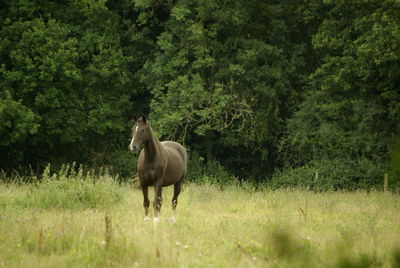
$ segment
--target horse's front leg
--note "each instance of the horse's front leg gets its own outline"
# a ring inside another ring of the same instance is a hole
[[[157,182],[154,187],[155,189],[155,196],[153,204],[154,213],[154,217],[153,221],[156,223],[157,222],[159,222],[159,216],[161,208],[162,202],[162,183],[158,182]]]
[[[149,212],[149,208],[150,202],[148,196],[148,186],[143,184],[142,183],[141,188],[143,193],[143,197],[144,199],[143,204],[145,211],[145,215],[144,220],[147,221],[149,220],[148,214]]]

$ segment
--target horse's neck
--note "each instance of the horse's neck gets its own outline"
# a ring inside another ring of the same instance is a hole
[[[146,159],[150,161],[154,159],[155,159],[156,156],[161,154],[162,152],[161,144],[160,142],[154,134],[150,128],[150,137],[148,141],[144,146],[145,154]]]

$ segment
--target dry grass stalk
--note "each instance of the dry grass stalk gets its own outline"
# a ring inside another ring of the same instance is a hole
[[[105,247],[106,251],[109,247],[111,240],[112,225],[111,218],[108,214],[108,212],[106,212],[105,217],[105,232],[104,237]]]
[[[43,245],[43,239],[44,237],[43,232],[43,228],[41,228],[38,230],[37,239],[37,246],[36,248],[37,252],[36,252],[39,257],[42,251]]]

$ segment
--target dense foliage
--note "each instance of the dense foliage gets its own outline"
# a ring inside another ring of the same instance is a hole
[[[201,174],[229,174],[238,178],[272,182],[278,185],[306,185],[318,188],[346,188],[369,187],[377,184],[386,171],[398,176],[396,146],[400,123],[400,4],[399,0],[311,1],[264,1],[260,0],[218,1],[193,0],[171,1],[130,0],[44,1],[4,0],[0,5],[0,169],[9,170],[30,166],[38,173],[50,162],[56,167],[62,163],[75,161],[91,166],[108,166],[122,177],[131,177],[135,172],[134,158],[126,149],[130,134],[130,120],[132,112],[149,114],[153,128],[161,139],[169,138],[182,142],[191,152],[191,178]],[[319,172],[321,180],[315,185],[314,172]]]

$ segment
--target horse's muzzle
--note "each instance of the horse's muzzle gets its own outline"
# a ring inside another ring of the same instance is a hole
[[[129,148],[131,152],[136,153],[138,151],[139,147],[138,145],[130,145]]]

